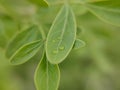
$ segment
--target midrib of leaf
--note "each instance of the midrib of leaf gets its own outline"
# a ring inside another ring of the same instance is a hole
[[[32,48],[28,51],[27,50],[26,54],[30,52],[39,46],[40,49],[40,42],[38,45]],[[40,41],[39,39],[38,41]]]
[[[66,7],[65,5],[66,12],[67,11],[65,15],[65,23],[62,30],[60,38],[61,38],[57,46],[57,52],[58,50],[58,49],[63,39],[64,34],[66,26],[67,26],[68,14],[69,14],[68,9],[67,5]]]
[[[37,47],[38,46],[31,48],[30,50],[25,53],[26,54],[30,53],[31,51]],[[19,52],[19,50],[21,50],[21,47],[18,51],[18,52],[15,52],[15,54]],[[21,57],[24,56],[26,55],[21,55]]]

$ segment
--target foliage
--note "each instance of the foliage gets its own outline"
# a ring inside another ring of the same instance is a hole
[[[0,74],[0,77],[8,77],[10,81],[15,78],[11,77],[11,72],[20,73],[21,77],[23,73],[28,75],[26,77],[33,75],[28,73],[33,72],[36,70],[31,71],[37,64],[37,68],[34,77],[35,85],[37,90],[58,90],[58,88],[61,90],[120,90],[120,85],[119,87],[120,82],[119,78],[116,77],[120,75],[119,68],[120,50],[119,45],[120,37],[119,35],[120,31],[118,30],[120,25],[120,1],[116,0],[55,0],[18,0],[20,1],[12,0],[1,0],[0,3],[0,58],[1,62],[0,67],[0,73],[5,71],[8,73]],[[9,90],[34,90],[30,86],[30,84],[25,88],[17,83],[16,88],[14,85],[15,80],[13,83],[7,82],[12,84],[8,86]],[[0,83],[0,90],[8,90],[4,83]],[[9,64],[16,65],[21,65],[16,67],[16,71]],[[61,75],[62,77],[60,82],[60,74],[59,65],[61,70]],[[22,72],[23,68],[27,68],[27,71]],[[29,60],[32,60],[28,63],[25,63]],[[8,63],[7,59],[9,59],[10,63]],[[9,73],[5,70],[10,70]],[[5,80],[3,78],[2,82]],[[59,83],[61,84],[59,88]],[[11,67],[12,69],[8,68]]]

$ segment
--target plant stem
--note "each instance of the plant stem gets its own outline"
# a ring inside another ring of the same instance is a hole
[[[37,25],[42,35],[43,40],[46,40],[46,35],[41,25]]]

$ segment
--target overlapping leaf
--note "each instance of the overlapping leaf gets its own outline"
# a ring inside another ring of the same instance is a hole
[[[115,1],[109,0],[107,1],[102,1],[86,4],[86,5],[90,11],[102,20],[108,23],[115,25],[120,26],[120,1],[118,0],[113,0]]]
[[[22,64],[29,60],[38,52],[40,48],[43,44],[44,43],[40,40],[33,42],[25,45],[18,50],[16,52],[11,58],[10,60],[11,64],[15,65]]]
[[[73,14],[73,12],[68,5],[64,5],[62,9],[61,9],[52,25],[47,37],[46,46],[46,53],[48,60],[52,63],[57,64],[64,60],[67,56],[71,50],[73,46],[76,36],[76,27],[75,18]]]
[[[79,39],[76,39],[74,44],[73,49],[76,49],[74,50],[81,48],[85,46],[85,42]]]
[[[40,33],[37,27],[35,26],[32,27],[17,34],[9,44],[6,52],[7,57],[11,57],[19,48],[26,44],[34,41],[39,40],[42,38]]]
[[[45,56],[44,56],[42,60],[38,66],[35,74],[35,82],[37,89],[38,90],[58,90],[58,87],[60,79],[60,73],[58,65],[53,65],[48,62]]]

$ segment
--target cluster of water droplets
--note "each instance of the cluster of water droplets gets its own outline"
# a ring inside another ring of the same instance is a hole
[[[66,47],[62,45],[57,48],[59,49],[53,50],[54,55],[55,53],[56,55],[59,51],[63,51],[65,48]],[[51,41],[54,43],[55,43],[60,40],[61,40],[61,37],[58,37],[55,41],[55,39]]]

